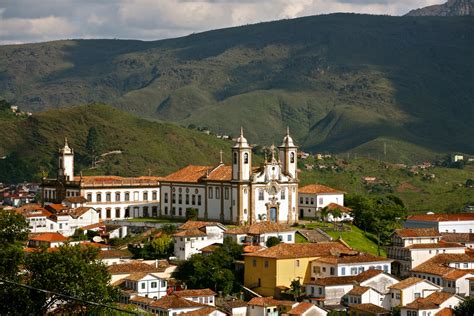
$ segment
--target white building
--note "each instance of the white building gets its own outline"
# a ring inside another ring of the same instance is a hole
[[[278,238],[281,242],[288,243],[295,243],[295,231],[286,225],[267,221],[265,222],[260,222],[227,230],[224,234],[224,238],[230,238],[239,244],[250,245],[258,245],[264,247],[266,246],[266,242],[272,237]]]
[[[224,233],[226,229],[222,224],[215,222],[189,221],[179,227],[177,233],[173,234],[174,248],[174,254],[177,259],[182,260],[186,260],[194,254],[201,253],[201,249],[213,244],[218,243],[222,244],[224,239]]]
[[[124,278],[121,283],[120,281],[120,286],[122,290],[122,295],[128,297],[127,302],[132,297],[138,295],[138,296],[147,297],[155,299],[159,299],[167,294],[167,280],[158,277],[150,273],[144,272],[135,272]]]
[[[434,214],[414,215],[408,216],[408,217],[404,225],[405,228],[433,228],[437,230],[441,233],[449,232],[454,233],[474,233],[474,213],[460,213],[456,214]]]
[[[277,316],[290,310],[294,308],[299,302],[278,300],[271,297],[253,297],[248,303],[247,316]]]
[[[172,294],[185,299],[198,303],[211,306],[215,306],[215,299],[216,293],[213,291],[209,289],[191,289],[187,290],[182,290],[173,292]]]
[[[346,295],[345,302],[350,306],[356,304],[372,304],[381,307],[385,309],[391,309],[390,300],[390,296],[385,293],[382,293],[372,288],[367,286],[363,286],[355,285]]]
[[[300,302],[287,312],[288,315],[293,316],[325,316],[329,313],[327,311],[311,303],[307,302]]]
[[[415,267],[423,263],[441,253],[465,253],[465,247],[458,243],[446,242],[441,239],[441,235],[435,228],[406,228],[404,229],[397,229],[392,236],[392,245],[387,250],[389,258],[394,259],[393,268],[394,273],[398,275],[405,276],[409,275],[411,270]]]
[[[403,306],[412,302],[418,298],[424,298],[430,295],[435,292],[441,291],[443,288],[427,280],[415,277],[409,277],[389,287],[390,291],[390,303],[391,307]]]
[[[457,294],[461,296],[469,295],[469,278],[474,277],[474,253],[469,252],[464,254],[440,254],[421,264],[414,268],[411,274],[414,276],[428,280],[442,287],[443,291]]]
[[[365,271],[372,269],[380,270],[389,274],[391,273],[391,264],[392,260],[382,257],[378,257],[370,254],[353,251],[352,253],[342,253],[332,256],[320,257],[311,261],[310,263],[311,271],[311,279],[324,278],[324,277],[357,275]]]
[[[299,204],[298,202],[299,216],[301,218],[313,218],[320,217],[320,210],[325,207],[329,206],[330,204],[334,204],[334,206],[341,206],[343,211],[348,208],[344,208],[344,196],[345,192],[338,190],[319,184],[312,184],[299,188]],[[344,217],[348,215],[347,212],[342,212]]]
[[[146,176],[133,178],[129,178],[114,176],[74,176],[74,151],[68,145],[67,140],[65,146],[59,150],[59,160],[58,177],[55,179],[42,179],[41,190],[42,200],[47,203],[59,203],[65,201],[66,204],[80,203],[79,199],[70,199],[82,197],[87,200],[87,206],[91,207],[97,210],[101,219],[109,219],[135,217],[139,217],[158,216],[160,192],[158,177]]]
[[[451,293],[441,292],[435,292],[425,298],[419,298],[412,302],[401,307],[400,312],[400,316],[431,316],[440,315],[439,312],[445,309],[450,311],[464,300],[460,297]],[[453,314],[448,312],[447,315],[451,315]]]
[[[185,218],[187,208],[196,208],[200,219],[239,224],[253,223],[267,220],[275,222],[291,224],[298,221],[298,215],[296,211],[298,193],[297,156],[297,148],[288,132],[283,140],[283,144],[279,148],[279,159],[277,159],[274,146],[271,147],[272,152],[271,159],[256,169],[252,164],[252,149],[242,132],[232,148],[232,165],[228,166],[221,163],[216,166],[198,166],[190,165],[161,179],[161,206],[161,215],[176,218]]]

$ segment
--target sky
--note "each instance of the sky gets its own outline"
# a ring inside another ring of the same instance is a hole
[[[312,15],[342,12],[395,15],[402,15],[413,9],[445,2],[447,0],[94,0],[0,0],[0,44],[9,44],[48,41],[62,39],[93,38],[110,38],[152,40],[182,36],[197,32],[220,28]]]

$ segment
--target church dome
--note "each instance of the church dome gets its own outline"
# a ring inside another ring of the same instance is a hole
[[[239,136],[236,140],[236,144],[235,142],[234,147],[249,147],[247,140],[243,135],[243,129],[241,126],[241,131]]]
[[[287,126],[287,132],[284,138],[283,137],[283,142],[281,146],[282,147],[295,147],[294,141],[293,140],[289,133],[289,129]]]
[[[72,154],[72,150],[68,145],[67,138],[65,138],[65,143],[64,147],[60,150],[62,152],[60,153],[67,154]]]

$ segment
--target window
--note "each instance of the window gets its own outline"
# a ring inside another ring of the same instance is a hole
[[[190,199],[189,198],[189,194],[187,194],[186,193],[185,200],[186,205],[189,205]]]
[[[323,203],[323,199],[321,196],[319,199],[319,204],[322,205]]]
[[[116,192],[115,195],[115,201],[118,201],[116,202],[120,201],[121,196],[120,198],[120,192]]]
[[[303,197],[300,197],[300,204],[303,204]]]
[[[211,186],[208,191],[208,198],[211,199],[213,198],[213,189]]]
[[[307,196],[305,199],[305,204],[309,204],[309,199]]]
[[[157,286],[157,282],[151,282],[151,288],[156,288]]]
[[[129,192],[125,192],[124,200],[127,201],[131,200],[130,199],[130,193]]]
[[[313,206],[314,202],[314,198],[311,198],[310,201],[310,202]]]
[[[356,275],[357,273],[357,267],[353,267],[352,269],[351,267],[351,275]]]
[[[414,293],[414,296],[415,298],[419,298],[421,296],[419,292],[415,292],[417,293]]]
[[[106,194],[106,201],[109,202],[111,201],[111,194],[112,193],[108,192]]]
[[[295,263],[296,267],[299,267],[300,265],[300,260],[296,260]]]
[[[292,152],[290,154],[290,163],[294,163],[295,161],[295,154],[296,153]]]
[[[257,263],[256,259],[253,259],[252,263],[253,267],[256,267]]]
[[[341,267],[341,276],[345,276],[346,270],[346,268],[345,267]]]
[[[164,193],[164,203],[168,203],[168,193]]]
[[[238,157],[237,153],[234,153],[233,156],[233,164],[237,164],[237,161]]]
[[[244,153],[244,164],[248,164],[248,153]]]
[[[178,204],[182,204],[182,195],[181,192],[178,196]]]
[[[265,190],[261,189],[260,188],[258,198],[260,201],[264,200],[264,191]]]
[[[322,292],[322,287],[318,287],[318,292],[321,296]]]
[[[334,267],[331,267],[330,270],[330,275],[335,275],[335,271]]]
[[[133,195],[133,199],[134,201],[138,201],[139,199],[139,192],[137,191],[135,191]]]
[[[152,193],[152,200],[157,200],[157,193],[158,192],[154,191]]]
[[[281,192],[281,200],[285,200],[285,197],[286,189],[282,189]]]
[[[388,269],[389,271],[388,266],[389,265],[384,265],[383,267],[383,271],[386,273],[388,273]]]
[[[174,193],[172,193],[172,203],[176,203],[176,194]]]
[[[192,195],[192,205],[195,205],[196,200],[195,199],[195,195]]]
[[[168,216],[168,206],[165,206],[164,211],[166,216],[167,214]]]
[[[161,287],[166,287],[166,281],[161,281]]]
[[[215,193],[216,199],[220,199],[220,188],[219,187],[215,187]]]
[[[143,199],[144,201],[148,201],[148,192],[144,191],[146,192],[143,192]]]
[[[466,268],[468,268],[468,263],[463,263],[463,267]]]
[[[87,199],[90,203],[92,200],[92,195],[93,194],[89,193],[87,195]]]
[[[268,268],[269,264],[268,260],[265,260],[264,263],[264,267],[267,268]]]
[[[229,198],[229,188],[225,188],[224,193],[224,197],[227,201]]]
[[[115,211],[115,218],[120,218],[120,208],[116,208]]]
[[[287,237],[287,241],[290,242],[292,241],[292,236],[290,233]]]
[[[96,200],[97,202],[101,202],[102,201],[101,194],[102,193],[97,193],[96,196]]]
[[[141,282],[141,289],[145,289],[146,285],[145,282]]]

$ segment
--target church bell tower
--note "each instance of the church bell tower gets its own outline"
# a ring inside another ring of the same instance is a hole
[[[297,147],[294,143],[293,139],[291,137],[289,132],[289,128],[287,126],[287,131],[282,144],[278,147],[279,151],[279,158],[282,164],[283,172],[290,175],[293,179],[297,179],[298,175],[297,174]]]
[[[59,160],[58,177],[67,181],[71,181],[74,180],[74,154],[73,149],[71,149],[68,145],[67,138],[65,138],[65,144],[63,148],[59,149]]]
[[[237,139],[232,149],[232,181],[249,181],[250,179],[252,162],[251,161],[252,148],[248,143],[246,139],[243,135],[243,128],[241,127],[240,135]]]

